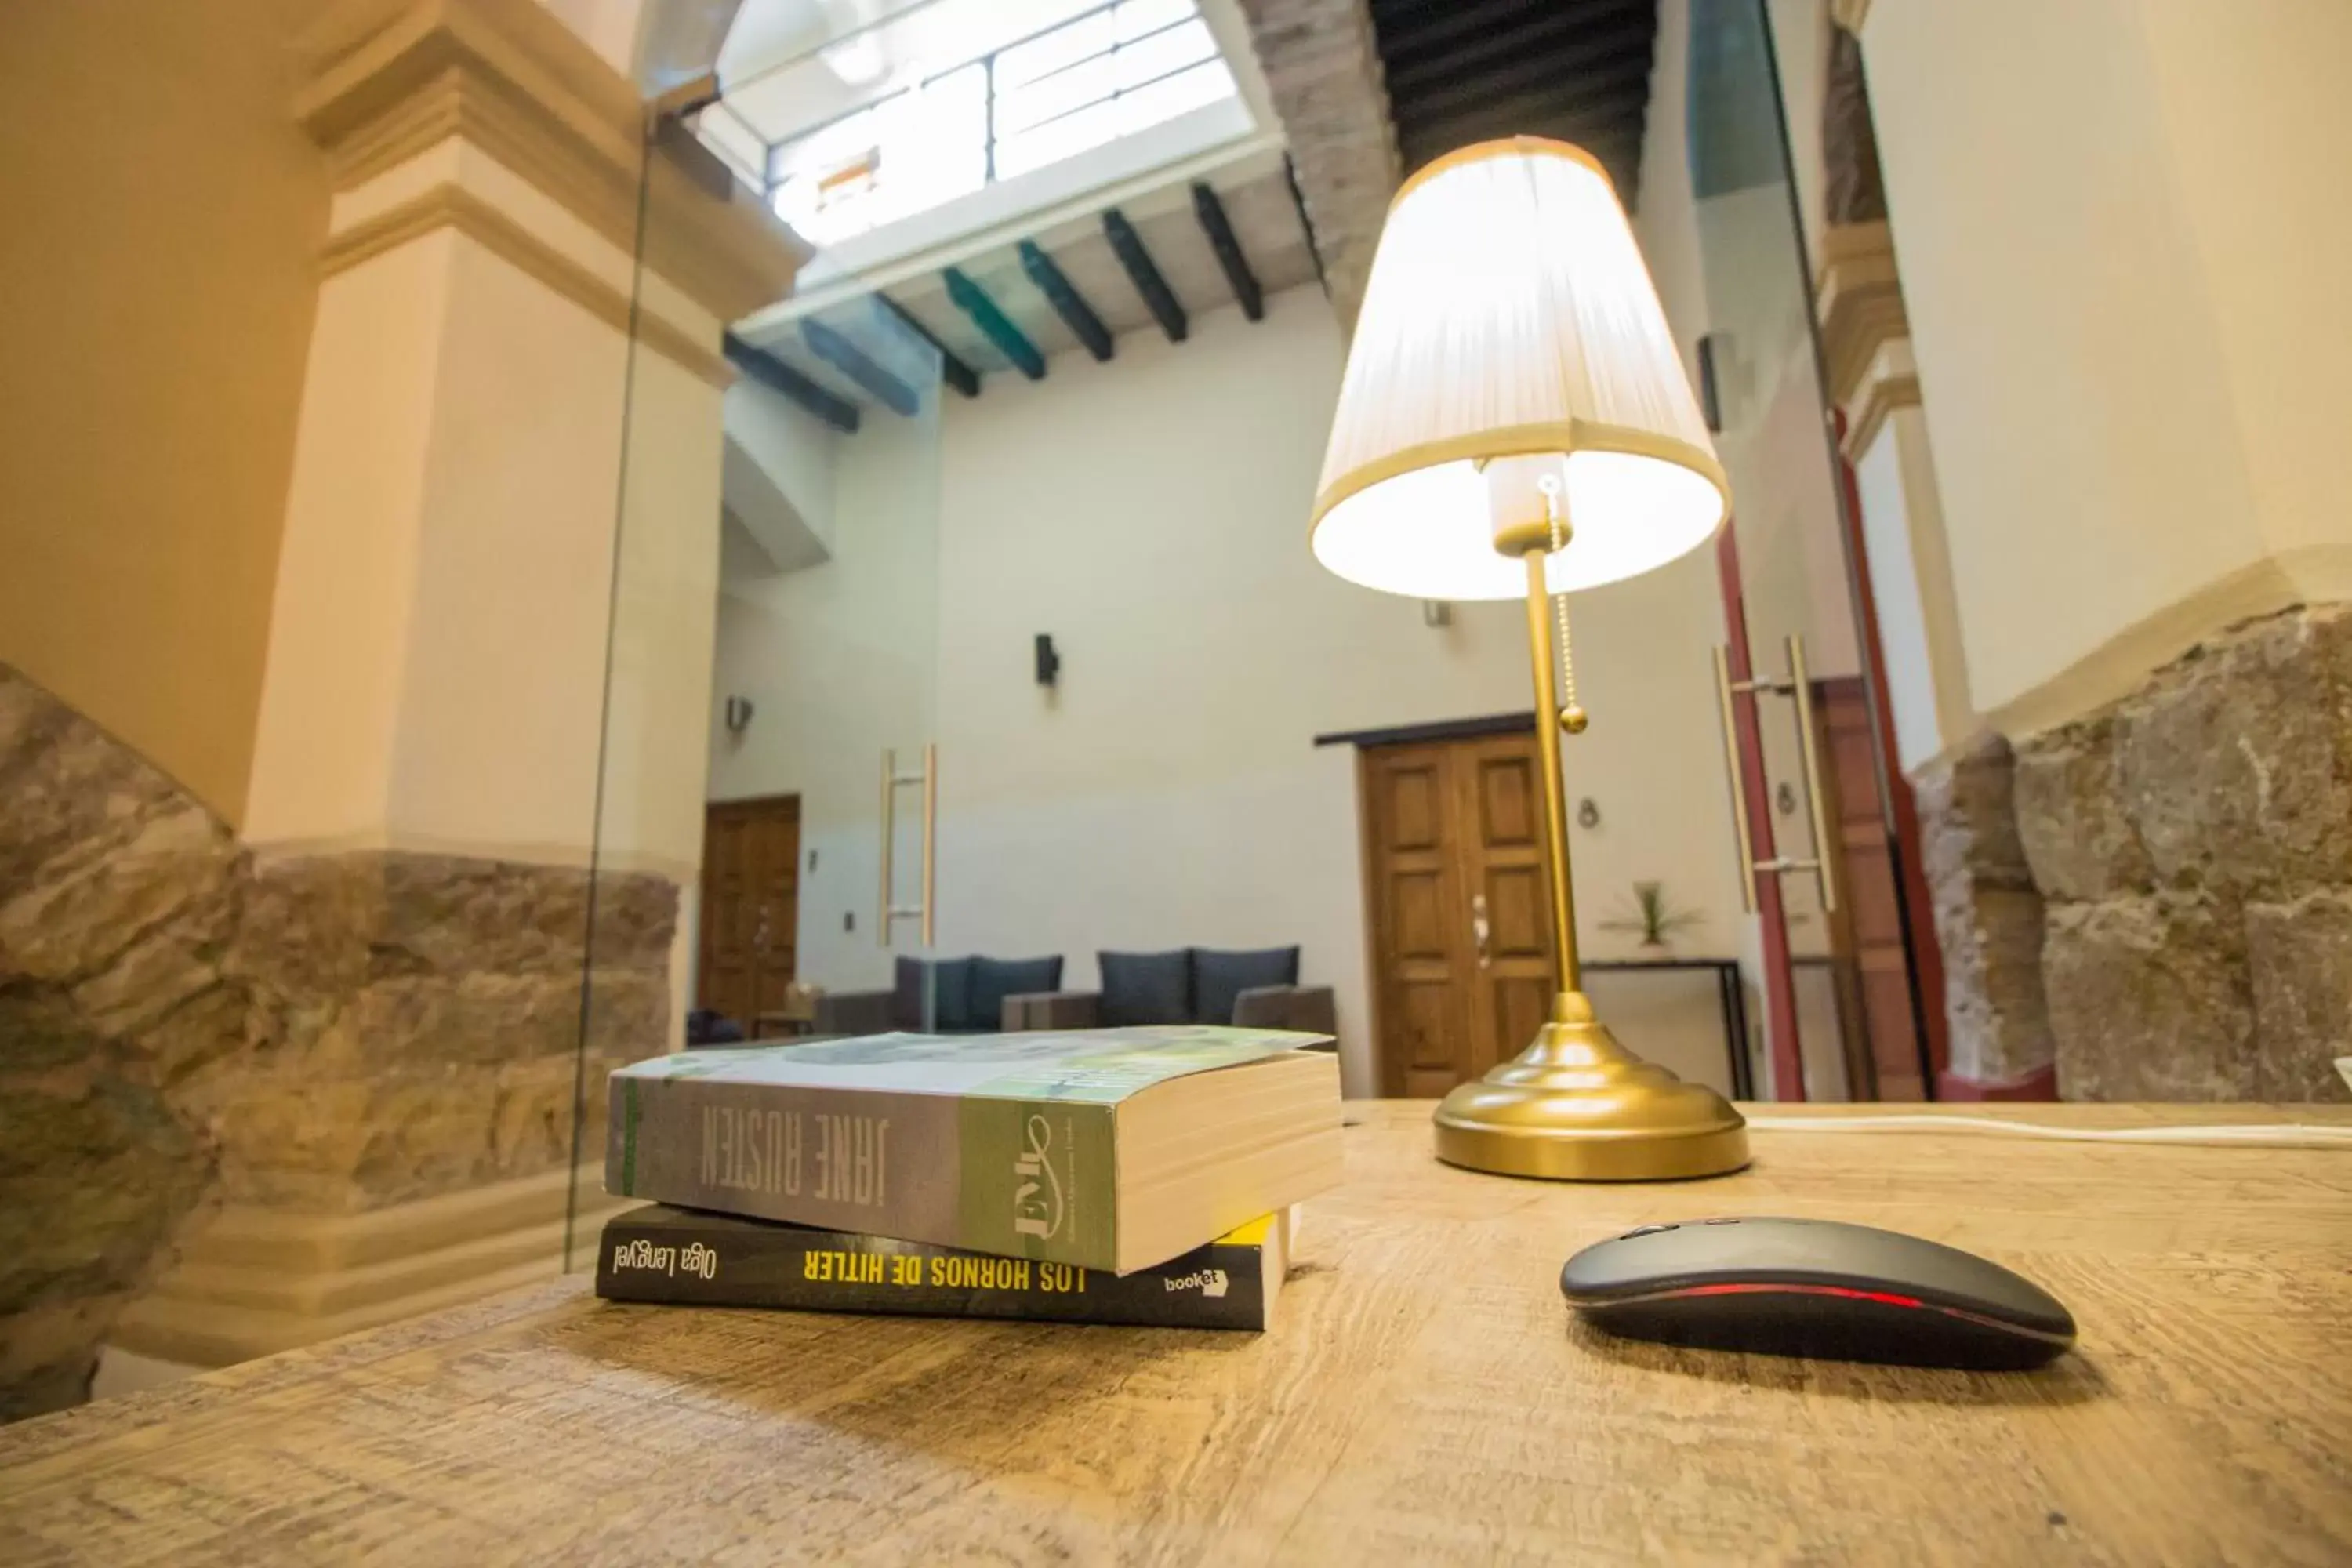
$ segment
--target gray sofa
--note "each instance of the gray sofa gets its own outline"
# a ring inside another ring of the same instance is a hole
[[[893,989],[824,994],[815,1005],[814,1032],[823,1037],[904,1030],[949,1034],[1077,1029],[1135,1024],[1208,1023],[1336,1035],[1336,1003],[1331,987],[1297,984],[1298,949],[1293,948],[1239,952],[1187,948],[1150,954],[1099,953],[1104,986],[1087,992],[1056,990],[1061,960],[1006,962],[982,957],[940,961],[900,958]],[[1024,982],[1041,981],[1042,988],[1014,989]]]
[[[1004,1030],[1070,1029],[1137,1025],[1193,1023],[1294,1030],[1336,1036],[1336,1004],[1332,988],[1297,984],[1297,947],[1239,952],[1189,948],[1157,953],[1099,952],[1100,989],[1007,996],[1002,1024]]]
[[[982,1034],[1005,1029],[1009,1003],[1057,988],[1063,969],[1062,958],[1010,961],[975,955],[958,959],[898,958],[891,990],[823,994],[815,1003],[814,1028],[821,1036],[876,1034],[898,1030],[946,1034]]]

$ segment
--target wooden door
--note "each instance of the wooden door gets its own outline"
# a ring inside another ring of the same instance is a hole
[[[1454,742],[1452,749],[1459,812],[1461,855],[1471,899],[1474,935],[1483,931],[1484,942],[1472,972],[1473,1047],[1469,1073],[1475,1077],[1524,1051],[1547,1018],[1558,982],[1549,913],[1541,768],[1535,737],[1530,733],[1491,736]]]
[[[1824,763],[1826,807],[1838,861],[1837,884],[1843,898],[1829,922],[1847,1047],[1848,1090],[1853,1100],[1918,1100],[1926,1098],[1919,1022],[1915,1016],[1906,934],[1897,892],[1897,865],[1878,790],[1875,742],[1865,692],[1858,678],[1847,677],[1815,682],[1819,743]]]
[[[1525,732],[1365,748],[1359,756],[1376,1031],[1383,1093],[1415,1098],[1438,1095],[1524,1050],[1545,1018],[1558,981],[1546,902],[1540,773],[1534,736]]]
[[[751,1035],[758,1014],[780,1008],[796,974],[797,893],[800,847],[800,802],[796,795],[710,805],[707,809],[702,881],[698,1005],[733,1019]]]
[[[1365,748],[1360,754],[1360,793],[1362,802],[1382,1091],[1392,1097],[1423,1098],[1442,1094],[1471,1072],[1471,975],[1475,957],[1458,860],[1455,793],[1450,747],[1444,742]]]

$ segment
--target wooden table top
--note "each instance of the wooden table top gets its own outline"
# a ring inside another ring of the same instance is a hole
[[[1424,1104],[1350,1103],[1346,1187],[1309,1205],[1274,1331],[1245,1334],[630,1307],[596,1302],[578,1278],[0,1431],[0,1563],[108,1564],[316,1562],[436,1564],[912,1561],[1387,1563],[1627,1560],[2334,1563],[2352,1563],[2352,1152],[2035,1143],[1946,1133],[1758,1132],[1752,1171],[1717,1183],[1620,1187],[1556,1185],[1474,1175],[1433,1162]],[[1996,1375],[1743,1357],[1605,1341],[1571,1320],[1556,1289],[1568,1253],[1637,1223],[1730,1212],[1833,1217],[1886,1225],[1981,1251],[2045,1283],[2079,1318],[2080,1350],[2039,1373]],[[2352,1120],[2347,1108],[1997,1108],[2088,1126],[2161,1121]]]

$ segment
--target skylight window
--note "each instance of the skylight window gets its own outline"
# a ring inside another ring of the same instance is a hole
[[[1235,82],[1194,0],[1116,0],[973,57],[894,72],[888,79],[912,83],[771,143],[744,109],[723,101],[704,116],[703,137],[749,180],[765,189],[780,216],[821,247],[1087,152],[1236,94]],[[856,36],[829,45],[820,57],[835,78],[861,58]]]

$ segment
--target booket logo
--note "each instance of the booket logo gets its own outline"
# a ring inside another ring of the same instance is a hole
[[[1052,1136],[1050,1126],[1043,1116],[1031,1115],[1024,1124],[1026,1149],[1013,1161],[1016,1183],[1013,1227],[1016,1234],[1051,1239],[1059,1233],[1066,1212],[1060,1175],[1055,1172],[1050,1157]]]
[[[1225,1270],[1213,1268],[1200,1271],[1186,1276],[1170,1279],[1164,1281],[1165,1290],[1171,1293],[1188,1289],[1200,1289],[1206,1298],[1223,1298],[1227,1293],[1230,1280]]]

